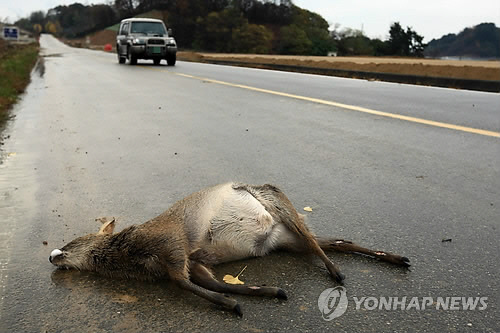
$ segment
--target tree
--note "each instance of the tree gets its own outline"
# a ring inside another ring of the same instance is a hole
[[[114,10],[110,6],[106,5],[92,5],[88,7],[87,6],[86,11],[91,19],[92,30],[97,29],[102,29],[112,25],[116,22],[118,18]]]
[[[307,36],[304,30],[296,25],[292,24],[292,25],[285,26],[280,29],[280,46],[279,50],[280,54],[305,55],[309,54],[312,44],[311,40]]]
[[[422,57],[425,46],[423,42],[423,37],[419,35],[409,27],[407,27],[406,32],[398,22],[394,22],[391,26],[389,31],[390,35],[388,42],[388,51],[390,55],[405,56],[411,56]]]
[[[292,23],[293,5],[290,0],[278,1],[270,1],[248,0],[232,0],[233,5],[238,7],[241,12],[245,15],[251,23],[266,24],[270,24],[287,25]]]
[[[30,14],[27,18],[22,18],[15,22],[15,23],[19,28],[39,34],[43,31],[43,27],[46,25],[47,21],[47,17],[44,11],[35,11]]]
[[[338,54],[342,56],[357,55],[374,55],[374,49],[370,39],[364,35],[362,31],[353,29],[346,28],[339,32],[335,30],[333,33],[333,37],[337,45]]]
[[[134,16],[135,10],[139,4],[139,0],[115,0],[114,5],[114,6],[118,11],[120,13],[120,17]]]
[[[388,41],[389,51],[391,55],[405,56],[409,56],[410,50],[409,52],[410,46],[409,39],[406,33],[402,27],[399,22],[396,22],[391,25],[389,32],[390,36]]]
[[[31,23],[32,24],[39,24],[43,26],[45,22],[46,17],[44,12],[42,11],[35,11],[30,14],[29,20]]]
[[[56,36],[61,32],[61,28],[59,23],[58,21],[54,22],[52,21],[48,21],[45,25],[45,32],[49,33]]]
[[[227,8],[222,11],[209,13],[205,18],[197,18],[197,36],[194,42],[195,48],[211,51],[222,52],[231,52],[231,43],[233,35],[233,30],[238,29],[245,25],[248,25],[248,21],[236,8]]]
[[[34,32],[38,35],[43,31],[41,30],[43,30],[41,25],[39,24],[34,24],[32,28]]]
[[[46,15],[42,12],[35,12],[28,18],[19,20],[19,26],[32,31],[34,26],[70,38],[78,38],[116,24],[122,19],[152,10],[161,10],[163,19],[169,28],[173,29],[177,42],[185,48],[193,48],[202,50],[224,52],[277,53],[312,55],[325,55],[336,47],[328,31],[329,25],[320,15],[295,6],[291,0],[106,0],[108,4],[86,5],[77,2],[70,5],[61,5],[51,9]]]
[[[328,52],[334,49],[334,46],[328,30],[329,26],[328,22],[322,17],[319,14],[302,9],[296,6],[293,6],[293,10],[292,23],[304,31],[311,44],[309,52],[306,54],[313,55],[324,56],[328,54]]]
[[[245,24],[240,27],[233,30],[232,33],[232,51],[239,53],[254,53],[261,54],[268,53],[271,51],[273,35],[266,27],[262,25],[250,24]]]
[[[24,30],[31,31],[33,31],[33,25],[29,20],[28,18],[23,18],[15,22],[15,25]],[[4,23],[8,23],[6,22],[4,21]]]
[[[415,31],[408,27],[407,30],[407,36],[409,37],[410,43],[410,55],[412,56],[419,57],[423,57],[424,55],[424,50],[426,45],[423,42],[423,36],[418,35]]]

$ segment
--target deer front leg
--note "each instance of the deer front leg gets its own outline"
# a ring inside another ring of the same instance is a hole
[[[234,311],[238,316],[242,316],[241,308],[237,301],[222,294],[208,290],[190,281],[190,275],[188,267],[190,267],[190,262],[179,249],[179,254],[175,251],[171,251],[170,258],[164,258],[163,266],[168,273],[169,278],[177,284],[182,289],[190,291],[196,295],[201,297],[213,303],[221,306],[226,309]],[[151,268],[156,269],[158,268],[154,264]]]
[[[231,293],[247,295],[275,297],[281,299],[287,299],[286,293],[280,288],[262,286],[264,287],[237,285],[227,284],[216,280],[208,268],[197,262],[190,262],[190,279],[196,284],[213,291],[223,293]]]
[[[214,292],[201,287],[195,284],[189,280],[177,280],[176,283],[180,288],[191,291],[193,293],[213,303],[221,306],[236,313],[238,316],[242,317],[242,313],[241,308],[237,301],[231,298],[227,297],[220,293]]]
[[[316,239],[321,248],[326,251],[330,250],[347,253],[353,253],[366,255],[375,258],[379,260],[406,267],[410,267],[409,258],[383,251],[378,251],[364,248],[350,241],[341,239],[330,239],[318,237]]]

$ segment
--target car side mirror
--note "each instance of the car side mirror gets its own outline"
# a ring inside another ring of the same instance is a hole
[[[169,37],[173,37],[173,30],[170,28],[168,28],[167,31]]]

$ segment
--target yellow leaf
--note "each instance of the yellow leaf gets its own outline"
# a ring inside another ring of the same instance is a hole
[[[228,284],[244,284],[244,282],[238,279],[240,278],[236,277],[233,277],[233,276],[228,274],[223,277],[223,281]]]
[[[312,212],[312,208],[308,206],[306,207],[304,207],[303,210],[308,212]]]
[[[239,279],[239,277],[247,267],[246,265],[238,274],[235,278],[234,276],[228,274],[223,277],[223,281],[228,284],[237,284],[242,285],[245,283]]]

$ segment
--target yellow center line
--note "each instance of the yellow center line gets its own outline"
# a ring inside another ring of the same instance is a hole
[[[359,112],[385,117],[416,123],[459,131],[476,134],[493,137],[500,138],[500,132],[491,131],[463,126],[446,123],[419,118],[397,114],[375,110],[358,106],[346,104],[315,98],[292,94],[260,88],[211,79],[181,73],[169,72],[178,76],[194,79],[217,84],[249,90],[279,96],[316,103]]]

